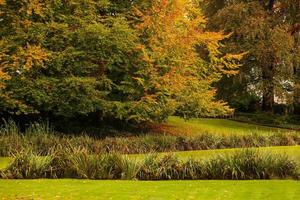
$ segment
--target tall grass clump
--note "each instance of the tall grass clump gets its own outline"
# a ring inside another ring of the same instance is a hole
[[[172,154],[169,154],[160,159],[157,155],[152,155],[146,156],[146,157],[137,174],[137,179],[142,180],[158,180],[185,179],[185,178],[182,173],[183,171],[184,163],[177,158],[177,157]]]
[[[234,179],[238,180],[257,179],[286,178],[291,177],[296,177],[298,168],[297,163],[286,155],[282,154],[276,154],[268,152],[260,152],[257,150],[253,150],[248,149],[239,151],[232,155],[223,155],[215,157],[203,162],[204,178],[209,179]]]
[[[139,167],[138,163],[133,160],[119,154],[108,154],[90,155],[86,149],[82,148],[68,148],[63,150],[50,150],[46,156],[37,155],[31,151],[23,151],[17,154],[15,154],[13,160],[9,166],[0,173],[2,178],[17,179],[51,178],[66,178],[89,179],[97,179],[101,180],[108,179],[134,179],[138,171]]]
[[[50,125],[48,121],[44,122],[40,122],[42,123],[36,122],[31,123],[27,129],[26,128],[25,135],[38,135],[53,134],[54,132],[54,130]]]
[[[109,154],[93,155],[89,155],[85,149],[83,149],[71,154],[68,158],[69,165],[70,171],[73,172],[70,178],[94,179],[111,179],[109,180],[118,179],[134,179],[136,172],[138,168],[137,164],[133,160],[129,160],[128,157],[124,157],[119,154]]]
[[[23,149],[25,142],[24,138],[23,138],[18,126],[17,125],[13,120],[9,120],[7,121],[3,121],[3,123],[0,127],[0,156],[11,156],[9,155],[13,152],[14,153],[19,152]]]
[[[257,133],[247,134],[232,134],[226,135],[207,133],[199,134],[195,136],[165,135],[151,134],[136,136],[126,136],[99,138],[95,136],[89,136],[85,134],[81,135],[65,135],[54,132],[51,128],[48,123],[44,123],[40,124],[36,123],[31,124],[22,134],[17,125],[12,121],[7,121],[0,127],[0,156],[9,156],[23,150],[32,149],[33,153],[41,155],[46,155],[50,149],[73,148],[85,148],[89,154],[119,153],[124,154],[136,154],[156,152],[172,152],[177,151],[202,150],[232,148],[267,147],[268,146],[287,146],[300,145],[300,136],[299,132],[276,132],[264,135],[261,135]]]
[[[10,165],[2,172],[0,174],[2,178],[26,179],[42,178],[46,178],[49,177],[52,172],[52,156],[44,156],[34,155],[29,149],[28,151],[24,151],[16,154],[15,153],[14,158]]]
[[[138,174],[138,179],[143,180],[199,180],[208,179],[237,180],[262,179],[281,178],[297,178],[297,172],[298,168],[297,163],[285,155],[268,153],[263,153],[253,150],[246,150],[238,151],[232,155],[224,155],[211,158],[204,160],[198,160],[190,159],[184,162],[173,156],[168,155],[160,159],[156,157],[151,156],[145,159]]]
[[[174,154],[169,154],[163,157],[155,155],[148,155],[143,160],[137,161],[129,157],[114,153],[110,154],[90,155],[86,149],[70,149],[62,151],[50,151],[47,156],[40,156],[29,152],[25,152],[15,155],[13,162],[5,169],[1,173],[2,178],[32,179],[33,178],[66,178],[89,179],[97,179],[101,180],[108,179],[114,180],[125,179],[130,180],[134,179],[141,180],[200,180],[211,179],[234,180],[285,178],[296,178],[299,176],[297,163],[285,155],[269,153],[264,153],[253,150],[248,150],[238,151],[232,155],[218,156],[202,160],[198,160],[190,159],[186,161],[178,159]]]
[[[20,133],[19,129],[16,123],[12,120],[5,121],[4,119],[2,126],[1,124],[0,129],[0,136],[17,135]]]

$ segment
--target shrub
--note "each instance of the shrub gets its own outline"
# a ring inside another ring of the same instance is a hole
[[[0,156],[10,156],[15,153],[26,149],[32,149],[33,152],[40,155],[47,155],[47,152],[51,149],[72,148],[70,147],[84,148],[91,154],[115,153],[132,154],[158,152],[189,151],[187,150],[204,150],[213,149],[254,147],[275,146],[291,146],[300,144],[300,135],[296,133],[274,133],[267,135],[250,134],[248,135],[226,135],[200,134],[196,136],[162,136],[158,135],[126,137],[122,137],[99,139],[87,136],[58,136],[49,134],[35,135],[10,135],[0,136]]]

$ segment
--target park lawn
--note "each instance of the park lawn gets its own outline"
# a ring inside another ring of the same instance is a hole
[[[20,199],[24,200],[39,199],[47,200],[64,199],[72,200],[73,199],[106,200],[110,199],[114,200],[126,200],[130,199],[137,200],[141,199],[148,200],[170,200],[189,199],[193,200],[228,199],[249,199],[253,200],[258,199],[282,200],[280,199],[291,200],[300,199],[300,181],[285,180],[241,181],[218,181],[214,180],[196,181],[102,181],[66,179],[54,180],[38,179],[40,180],[0,180],[0,199]]]
[[[12,159],[7,157],[0,157],[0,169],[2,169],[6,167]]]
[[[181,118],[173,116],[168,119],[167,123],[161,125],[160,130],[169,133],[176,135],[194,135],[206,133],[221,134],[251,134],[255,133],[260,134],[267,134],[279,132],[291,132],[292,130],[277,128],[264,126],[253,124],[246,123],[225,119],[213,119],[205,118],[191,119],[187,121]]]
[[[160,153],[157,155],[162,156],[163,156],[167,154],[173,154],[177,155],[179,159],[186,160],[190,158],[197,159],[203,159],[219,155],[231,154],[235,152],[236,151],[242,150],[244,148],[236,148],[232,149],[224,149],[206,150],[186,151],[174,152],[164,153]],[[275,146],[270,147],[250,148],[264,152],[268,152],[280,154],[285,154],[292,158],[296,161],[300,163],[300,146]],[[146,156],[146,154],[133,154],[128,156],[136,158],[140,160]]]

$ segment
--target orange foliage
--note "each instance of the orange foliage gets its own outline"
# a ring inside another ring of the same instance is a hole
[[[208,49],[210,61],[212,65],[210,67],[216,69],[213,71],[230,74],[236,74],[238,66],[234,61],[239,60],[242,55],[227,55],[220,57],[221,54],[219,50],[220,42],[226,37],[221,33],[203,31],[206,21],[196,3],[190,0],[162,0],[160,1],[153,1],[151,9],[143,13],[139,11],[137,13],[143,23],[136,25],[136,29],[139,31],[141,36],[147,35],[147,45],[138,47],[143,51],[143,60],[148,62],[151,66],[151,71],[156,75],[162,71],[164,65],[167,70],[163,69],[163,71],[167,71],[161,78],[162,84],[159,86],[166,86],[168,83],[173,89],[182,90],[188,79],[195,81],[199,78],[196,70],[202,67],[204,60],[199,59],[199,54],[195,48],[198,44]]]
[[[191,91],[187,95],[194,99],[196,95],[189,95],[194,93],[201,92],[201,95],[207,97],[201,103],[207,103],[207,107],[223,107],[226,105],[222,102],[210,102],[215,95],[215,91],[211,89],[210,84],[215,81],[219,80],[222,74],[232,75],[237,73],[239,65],[238,61],[242,58],[243,54],[239,55],[222,55],[219,49],[221,46],[220,42],[225,38],[230,37],[217,32],[209,32],[205,31],[205,25],[206,21],[200,10],[196,1],[190,0],[156,0],[152,2],[152,7],[144,12],[138,11],[136,12],[142,22],[136,25],[136,29],[139,33],[145,44],[138,47],[141,51],[143,55],[142,59],[148,63],[149,67],[147,73],[150,73],[156,89],[160,91],[166,91],[171,96],[179,96],[183,94],[183,91]],[[205,58],[201,57],[199,51],[199,47],[208,52]]]
[[[48,60],[48,54],[41,46],[37,45],[30,45],[28,44],[25,48],[21,47],[19,49],[17,53],[13,57],[13,62],[14,60],[13,66],[16,68],[21,67],[26,70],[30,70],[33,66],[45,67],[44,62]]]
[[[4,40],[0,40],[0,48],[1,46],[0,55],[0,89],[4,88],[5,86],[3,82],[5,80],[11,79],[10,78],[10,77],[5,71],[7,67],[8,62],[7,62],[6,58],[7,56],[5,51],[7,50],[4,48],[5,44],[5,41]]]
[[[44,4],[39,0],[25,0],[25,1],[23,0],[26,5],[27,6],[24,6],[21,10],[21,11],[25,11],[27,15],[31,15],[34,14],[42,16],[43,14]]]

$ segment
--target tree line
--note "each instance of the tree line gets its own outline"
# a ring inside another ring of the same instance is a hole
[[[154,0],[44,0],[0,0],[0,114],[4,116],[31,116],[72,118],[79,116],[95,116],[100,121],[104,119],[112,119],[135,123],[148,122],[162,122],[169,116],[175,114],[185,118],[196,117],[212,117],[232,115],[234,108],[250,110],[251,102],[261,102],[261,109],[272,113],[275,99],[282,99],[294,108],[299,107],[300,100],[299,77],[300,48],[299,29],[299,0],[274,1],[254,0]]]
[[[92,115],[97,116],[99,120],[107,118],[136,123],[145,122],[161,122],[174,113],[186,118],[204,116],[218,116],[231,114],[232,110],[224,101],[215,99],[216,90],[211,85],[221,78],[223,74],[237,74],[238,62],[242,55],[221,52],[221,41],[226,37],[221,32],[205,30],[206,20],[200,9],[197,1],[182,0],[140,1],[78,0],[47,0],[43,1],[35,0],[3,0],[1,4],[1,29],[0,42],[1,56],[0,71],[1,79],[0,110],[1,114],[18,115],[60,116],[67,118]]]

